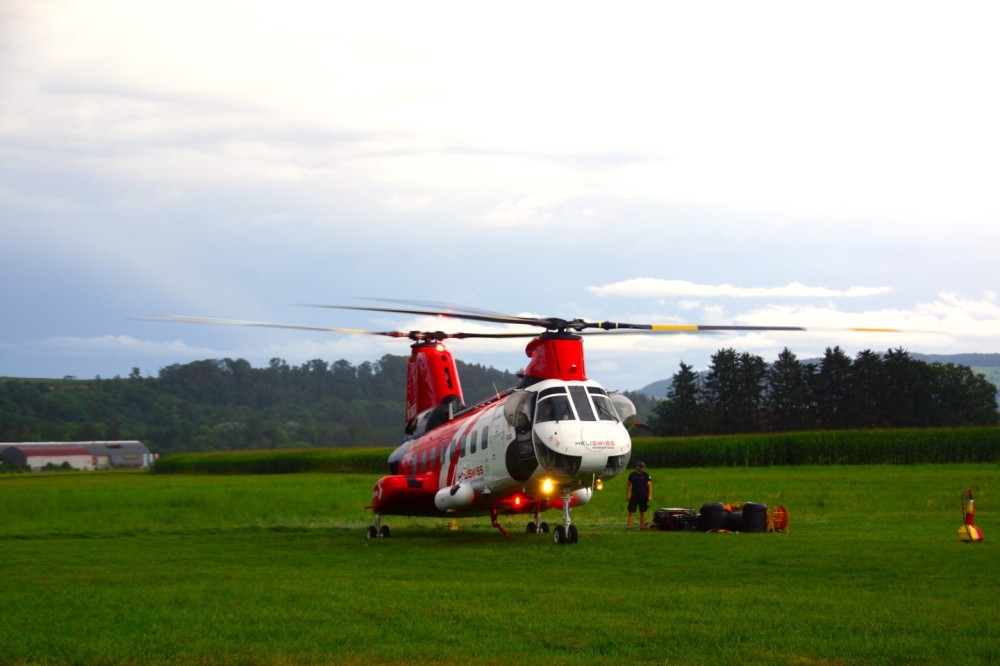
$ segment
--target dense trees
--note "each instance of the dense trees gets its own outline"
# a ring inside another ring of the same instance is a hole
[[[994,425],[998,422],[996,386],[966,366],[918,361],[903,349],[889,349],[883,356],[869,350],[860,352],[853,360],[838,347],[828,348],[818,365],[802,363],[786,348],[769,368],[761,358],[723,348],[712,357],[709,369],[700,382],[690,367],[682,363],[665,398],[654,406],[648,425],[658,435],[720,434],[817,429]]]
[[[698,402],[699,396],[698,377],[691,366],[682,362],[678,373],[674,375],[672,383],[667,393],[667,400],[654,407],[648,421],[648,426],[655,432],[666,435],[689,436],[702,432],[702,414]]]
[[[137,368],[126,379],[66,380],[0,380],[0,441],[74,441],[112,439],[140,439],[157,452],[363,445],[391,445],[400,442],[403,430],[407,357],[386,355],[376,363],[363,362],[356,367],[343,359],[332,363],[316,359],[295,367],[275,358],[265,368],[254,368],[244,359],[205,360],[162,368],[157,377],[143,378]],[[458,361],[465,399],[473,403],[517,382],[515,374]]]
[[[0,441],[70,441],[138,438],[158,452],[367,445],[394,445],[402,437],[407,357],[387,355],[376,362],[355,366],[344,360],[329,362],[317,359],[295,367],[276,357],[266,367],[254,368],[244,359],[204,360],[162,368],[157,377],[143,377],[137,368],[126,378],[83,380],[0,380]],[[654,434],[669,435],[859,428],[995,425],[998,419],[995,386],[965,365],[920,362],[900,348],[880,354],[865,350],[852,359],[835,346],[816,364],[801,362],[786,348],[770,366],[760,357],[726,348],[716,352],[706,373],[698,373],[682,362],[664,399],[653,402],[640,393],[628,393]],[[465,401],[475,402],[518,382],[514,374],[458,361]]]

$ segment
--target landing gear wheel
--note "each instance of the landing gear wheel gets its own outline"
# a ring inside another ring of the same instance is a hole
[[[568,543],[573,544],[578,543],[578,531],[576,526],[571,524],[567,529],[567,537]]]
[[[366,534],[366,538],[372,539],[378,537],[378,532],[377,528],[373,525],[372,525],[367,528]]]
[[[544,533],[546,534],[550,533],[550,525],[546,522],[539,523],[531,520],[526,526],[526,533],[531,534],[540,534]]]
[[[557,545],[565,545],[568,541],[568,539],[565,527],[561,525],[557,525],[554,529],[553,534],[553,542]]]
[[[384,538],[390,537],[390,528],[386,525],[382,525],[378,531],[378,536]]]

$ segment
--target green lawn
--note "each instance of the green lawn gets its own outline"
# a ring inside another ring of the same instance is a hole
[[[463,520],[458,531],[448,531],[444,519],[388,519],[394,537],[369,541],[362,534],[370,519],[363,509],[376,475],[330,474],[227,476],[74,473],[0,476],[0,563],[0,663],[276,664],[418,662],[534,663],[652,661],[688,664],[745,663],[989,663],[998,661],[1000,564],[996,465],[652,470],[657,506],[692,506],[718,501],[755,501],[788,506],[791,520],[788,534],[716,534],[624,530],[624,478],[615,479],[588,505],[573,512],[582,540],[575,546],[554,546],[548,538],[521,534],[526,517],[507,520],[512,536],[504,539],[484,518]],[[984,544],[961,544],[955,536],[962,521],[960,493],[971,486],[976,491],[977,523],[987,535]]]

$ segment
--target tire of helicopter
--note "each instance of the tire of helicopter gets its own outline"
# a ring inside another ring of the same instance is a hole
[[[532,534],[537,533],[537,527],[535,522],[531,520],[526,526],[526,534]]]
[[[385,525],[381,525],[378,536],[385,538],[389,538],[391,533],[389,526]]]
[[[376,528],[373,524],[367,528],[366,534],[366,538],[372,539],[377,537],[378,533]]]
[[[566,545],[567,541],[567,537],[565,527],[561,525],[559,525],[554,528],[553,533],[553,540],[554,544],[559,545]]]
[[[577,544],[579,539],[578,531],[576,526],[571,524],[568,528],[567,542],[571,544]]]

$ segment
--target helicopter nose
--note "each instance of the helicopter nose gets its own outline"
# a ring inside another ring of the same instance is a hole
[[[618,456],[628,452],[630,448],[630,441],[627,437],[623,438],[611,428],[599,423],[564,422],[539,424],[535,430],[535,445],[537,457],[541,466],[549,473],[571,477],[603,473],[607,467],[609,456]]]

